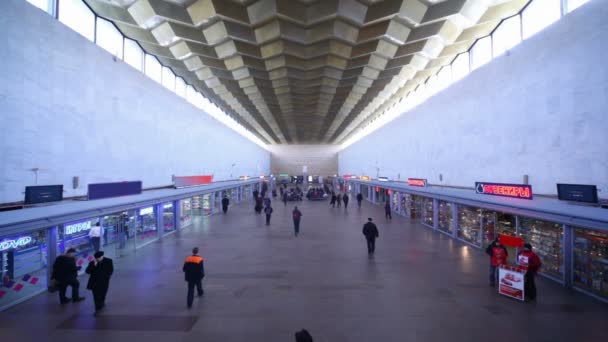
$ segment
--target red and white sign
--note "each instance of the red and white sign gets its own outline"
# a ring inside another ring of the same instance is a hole
[[[407,184],[411,186],[426,187],[427,185],[427,181],[428,180],[424,179],[409,178],[408,177]]]
[[[515,184],[493,183],[480,182],[476,182],[475,187],[476,193],[489,195],[509,197],[527,199],[533,199],[532,189],[531,185]]]
[[[523,301],[525,297],[524,296],[524,272],[521,268],[502,265],[498,270],[498,292],[503,295],[519,300]]]

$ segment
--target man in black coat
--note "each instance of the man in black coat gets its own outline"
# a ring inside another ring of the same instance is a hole
[[[349,200],[349,197],[346,192],[345,194],[344,192],[343,199],[345,209],[347,208]]]
[[[222,209],[224,214],[226,214],[228,209],[229,204],[229,200],[227,196],[224,196],[221,203],[222,203]]]
[[[85,271],[90,277],[86,288],[92,291],[95,305],[95,311],[96,313],[104,308],[106,295],[109,287],[109,282],[114,270],[112,259],[104,257],[104,251],[99,251],[94,254],[95,259],[91,261]]]
[[[183,271],[185,276],[185,280],[188,284],[187,307],[190,309],[192,306],[194,294],[194,287],[196,286],[199,298],[205,293],[202,287],[202,280],[205,275],[204,266],[204,262],[203,258],[198,255],[199,250],[196,246],[192,251],[192,255],[186,258],[183,267]]]
[[[361,205],[363,197],[361,193],[358,193],[356,197],[358,203],[358,207],[361,208]]]
[[[370,255],[374,254],[375,250],[375,239],[379,237],[379,233],[377,228],[375,224],[372,222],[372,218],[368,218],[368,222],[363,226],[363,235],[366,237],[368,250],[368,255]]]
[[[66,254],[58,256],[55,261],[53,266],[52,277],[56,282],[59,289],[60,304],[64,304],[70,301],[65,295],[68,286],[72,286],[72,302],[78,302],[84,300],[85,298],[79,296],[79,286],[80,284],[77,278],[78,274],[77,274],[81,267],[76,265],[76,250],[73,248],[69,248],[66,253]]]

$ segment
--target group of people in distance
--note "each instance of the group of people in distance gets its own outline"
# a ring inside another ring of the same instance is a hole
[[[340,193],[336,194],[336,193],[332,191],[331,194],[330,204],[332,208],[336,206],[336,204],[338,208],[341,207],[341,204],[343,201],[345,209],[347,208],[349,200],[347,193],[344,193],[342,196]]]

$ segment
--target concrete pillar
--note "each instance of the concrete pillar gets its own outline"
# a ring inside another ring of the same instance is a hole
[[[433,229],[436,230],[438,229],[439,223],[439,200],[437,199],[433,199]]]
[[[458,235],[458,206],[456,203],[452,203],[452,212],[453,228],[452,237],[456,239]]]
[[[163,209],[164,204],[160,203],[155,206],[156,221],[158,238],[162,240],[164,233],[164,224],[163,215],[164,207]]]
[[[58,244],[58,227],[54,225],[53,227],[47,228],[45,232],[47,244],[47,269],[46,267],[47,284],[49,284],[52,277],[52,266],[58,254],[57,248]]]
[[[572,287],[573,279],[573,253],[574,233],[573,228],[569,226],[563,224],[563,242],[562,246],[563,252],[563,268],[564,272],[563,277],[563,282],[564,286],[568,287]]]
[[[176,200],[174,201],[173,202],[174,224],[175,230],[178,230],[182,228],[181,223],[181,202],[180,200]]]

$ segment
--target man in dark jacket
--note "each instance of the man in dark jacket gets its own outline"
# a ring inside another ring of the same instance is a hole
[[[335,207],[336,201],[336,196],[334,192],[332,190],[330,204],[333,207],[331,208]]]
[[[486,252],[491,258],[490,261],[490,272],[489,274],[490,286],[494,287],[496,282],[497,274],[497,268],[501,265],[507,264],[507,260],[508,254],[506,247],[500,243],[499,238],[495,238],[493,242],[487,247]]]
[[[368,218],[368,222],[363,226],[363,234],[366,238],[368,250],[368,255],[370,255],[374,254],[375,250],[375,239],[379,237],[379,233],[377,228],[375,224],[372,222],[372,218]]]
[[[113,263],[112,259],[104,257],[104,251],[99,251],[94,254],[95,259],[91,261],[85,271],[90,277],[86,288],[92,291],[95,305],[95,311],[96,313],[104,308],[106,295],[109,287],[110,279],[113,273]]]
[[[537,294],[535,283],[535,277],[539,270],[542,265],[542,263],[539,257],[532,249],[532,245],[526,242],[523,249],[518,255],[518,265],[526,269],[526,272],[524,278],[524,293],[527,300],[535,301]]]
[[[76,265],[76,250],[73,248],[69,248],[66,253],[66,254],[58,256],[55,261],[53,266],[52,277],[56,282],[59,289],[60,304],[64,304],[70,301],[65,295],[68,286],[72,286],[72,302],[78,302],[84,300],[85,298],[79,296],[79,286],[80,284],[77,278],[78,274],[77,274],[81,267]]]
[[[302,330],[295,333],[295,336],[296,342],[313,342],[313,339],[309,332],[305,329],[302,329]]]
[[[385,203],[385,218],[391,219],[392,221],[392,214],[390,202],[388,199]]]
[[[202,287],[202,280],[205,276],[204,267],[204,262],[203,258],[198,255],[199,250],[196,246],[192,251],[192,255],[186,258],[183,267],[183,271],[185,275],[185,280],[188,284],[187,307],[190,309],[192,306],[194,294],[194,287],[196,286],[199,298],[205,293]]]
[[[343,199],[345,209],[347,208],[349,200],[349,197],[346,192],[345,194],[344,192]]]
[[[358,207],[361,208],[362,201],[363,197],[361,193],[358,193],[356,197],[358,203]]]
[[[225,195],[221,202],[222,204],[222,209],[224,214],[226,214],[228,209],[229,203],[230,202],[228,197],[226,196]]]
[[[342,196],[339,192],[336,196],[336,203],[338,208],[342,207],[341,206],[342,200]]]
[[[273,208],[269,205],[270,206],[265,207],[264,212],[266,216],[266,225],[270,225],[270,222],[271,216],[273,212]]]
[[[296,205],[292,213],[292,216],[294,224],[295,236],[297,237],[299,233],[300,219],[301,221],[302,214],[299,210],[297,206]]]

